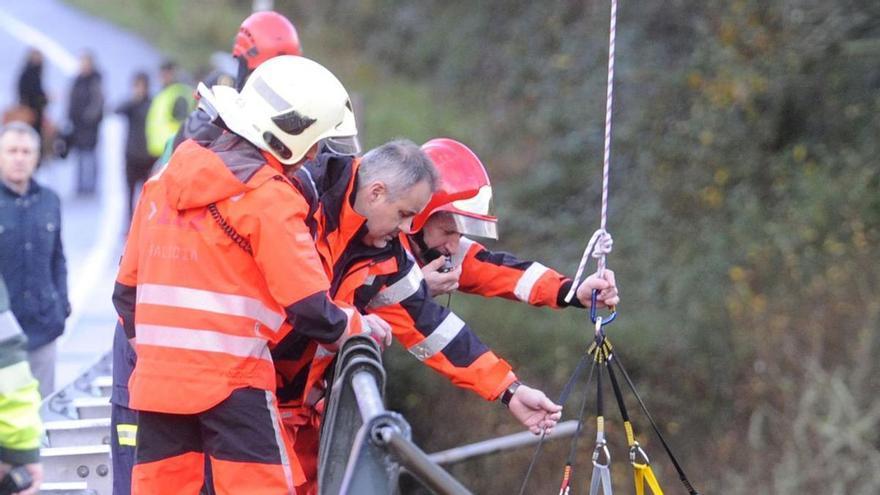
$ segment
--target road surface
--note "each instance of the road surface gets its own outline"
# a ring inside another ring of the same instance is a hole
[[[56,375],[56,387],[61,388],[111,348],[113,331],[116,317],[111,300],[116,268],[123,244],[127,218],[123,156],[126,127],[124,120],[113,114],[113,109],[129,95],[131,75],[137,70],[148,70],[155,92],[160,54],[146,41],[104,21],[90,16],[56,0],[42,0],[29,2],[1,2],[0,10],[0,63],[6,69],[0,72],[0,109],[6,109],[17,100],[17,82],[28,48],[35,45],[44,53],[44,86],[51,99],[46,115],[57,123],[62,123],[67,109],[67,97],[71,83],[78,69],[78,57],[85,50],[92,51],[103,76],[106,106],[99,147],[100,164],[99,193],[93,198],[77,198],[75,194],[75,165],[73,160],[48,162],[37,172],[37,180],[56,191],[62,199],[62,236],[68,263],[68,283],[73,312],[67,323],[65,334],[58,341],[59,359]]]

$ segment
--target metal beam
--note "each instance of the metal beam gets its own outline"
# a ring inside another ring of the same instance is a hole
[[[540,440],[540,436],[526,431],[469,444],[434,453],[428,456],[431,461],[441,465],[457,463],[472,458],[482,456],[535,444]],[[577,421],[570,420],[565,422],[557,424],[548,440],[560,439],[572,436],[577,432]]]

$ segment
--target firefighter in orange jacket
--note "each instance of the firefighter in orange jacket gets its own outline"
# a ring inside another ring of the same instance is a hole
[[[303,476],[281,424],[275,396],[275,372],[269,349],[289,334],[296,319],[296,332],[332,346],[348,335],[360,332],[362,317],[349,306],[333,302],[328,295],[330,286],[305,222],[308,206],[283,174],[315,154],[319,140],[357,134],[346,90],[327,69],[308,59],[292,56],[276,57],[259,66],[239,93],[233,88],[218,86],[201,94],[216,108],[227,131],[210,143],[183,142],[162,172],[145,185],[126,244],[113,301],[138,358],[129,383],[131,407],[139,411],[136,459],[131,490],[139,494],[198,494],[203,484],[206,455],[210,462],[217,494],[292,494]]]
[[[122,326],[117,324],[114,334],[113,351],[113,389],[111,397],[111,452],[114,495],[129,495],[131,491],[131,476],[136,448],[137,412],[129,408],[128,380],[134,367],[135,360],[134,351],[128,343]],[[281,55],[302,55],[297,30],[288,19],[279,13],[268,11],[261,11],[251,15],[243,21],[236,36],[231,54],[238,67],[236,89],[241,90],[247,78],[260,64],[273,57]],[[178,131],[169,154],[188,138],[208,144],[222,134],[223,128],[212,121],[217,117],[201,101],[199,107],[189,115]]]
[[[489,206],[492,195],[491,185],[485,168],[479,159],[468,147],[453,139],[439,138],[427,142],[421,147],[435,164],[441,177],[440,186],[426,207],[413,221],[413,233],[407,236],[408,245],[422,268],[423,274],[432,295],[446,294],[456,290],[488,297],[501,297],[537,306],[560,308],[569,306],[588,307],[591,303],[592,290],[599,290],[597,301],[601,307],[615,306],[619,299],[613,271],[606,269],[602,278],[592,275],[585,279],[576,290],[576,296],[570,303],[564,300],[571,287],[571,279],[538,262],[521,260],[508,253],[490,251],[468,236],[497,239],[497,218],[489,214]]]
[[[552,428],[561,415],[561,408],[536,389],[520,385],[509,364],[492,353],[460,318],[434,301],[429,295],[420,270],[402,244],[402,233],[408,231],[412,220],[428,201],[436,184],[436,171],[427,156],[412,142],[394,141],[369,152],[361,159],[324,153],[300,170],[294,178],[314,213],[310,222],[318,251],[331,276],[331,298],[353,303],[361,312],[380,316],[390,326],[395,338],[417,358],[463,388],[471,390],[487,400],[502,399],[516,418],[534,432]],[[300,493],[314,493],[315,487],[320,401],[325,390],[324,375],[333,358],[333,354],[294,332],[273,351],[280,378],[279,398],[285,423],[294,435],[295,447],[309,482],[300,488]]]

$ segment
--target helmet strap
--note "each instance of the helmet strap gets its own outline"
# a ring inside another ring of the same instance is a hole
[[[238,65],[237,73],[235,81],[235,89],[240,92],[243,88],[245,83],[252,72],[248,67],[246,59],[242,55],[234,58],[237,61]]]
[[[421,230],[412,235],[411,233],[410,237],[418,248],[418,253],[414,253],[420,262],[421,261],[424,265],[429,263],[442,256],[446,256],[439,249],[429,248],[424,240],[424,231]]]

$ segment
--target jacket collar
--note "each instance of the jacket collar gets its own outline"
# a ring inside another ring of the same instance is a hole
[[[6,194],[13,197],[20,198],[36,195],[42,188],[32,177],[29,181],[28,189],[23,195],[14,190],[4,181],[0,180],[0,189]]]

